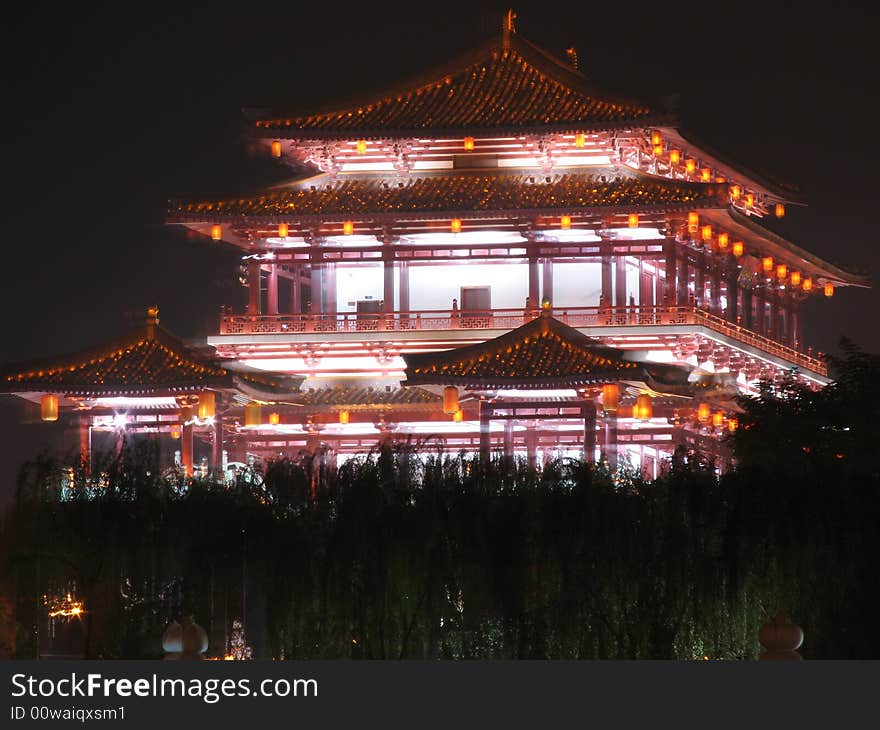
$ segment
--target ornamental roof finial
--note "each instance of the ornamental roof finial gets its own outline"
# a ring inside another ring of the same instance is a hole
[[[510,34],[516,32],[515,25],[515,21],[517,16],[513,9],[508,9],[504,16],[503,22],[502,35],[504,49],[509,49],[510,43]]]
[[[158,306],[155,305],[148,307],[146,321],[148,339],[153,339],[155,335],[155,329],[159,322],[159,310]]]

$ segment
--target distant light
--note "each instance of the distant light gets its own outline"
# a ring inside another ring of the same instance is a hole
[[[120,429],[124,429],[128,422],[128,418],[126,414],[122,413],[116,413],[113,417],[113,424],[115,428]]]

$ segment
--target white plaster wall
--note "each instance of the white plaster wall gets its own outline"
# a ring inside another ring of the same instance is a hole
[[[554,275],[554,298],[553,305],[554,309],[569,307],[583,307],[598,306],[601,292],[601,265],[597,262],[578,262],[576,263],[554,263],[553,271]]]
[[[429,310],[445,310],[451,307],[453,298],[460,300],[460,287],[479,286],[491,286],[491,305],[493,309],[523,308],[528,291],[528,264],[475,264],[463,262],[455,265],[409,265],[410,303],[412,311]]]
[[[341,313],[346,312],[357,312],[356,302],[361,299],[371,298],[377,300],[382,300],[384,295],[384,277],[382,264],[361,264],[348,266],[336,265],[337,311]]]
[[[626,299],[626,303],[629,304],[629,297],[632,295],[636,304],[640,304],[640,291],[638,267],[627,264],[626,271],[627,292]]]

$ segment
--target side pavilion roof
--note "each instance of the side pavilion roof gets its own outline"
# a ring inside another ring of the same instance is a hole
[[[447,351],[403,355],[406,365],[404,385],[453,385],[471,389],[569,389],[615,382],[642,384],[653,391],[675,395],[690,395],[689,371],[686,367],[629,360],[620,349],[610,348],[545,313],[514,330],[492,340]]]

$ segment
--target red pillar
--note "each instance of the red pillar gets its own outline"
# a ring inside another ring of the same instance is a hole
[[[409,277],[408,262],[402,261],[398,263],[399,284],[399,307],[401,312],[410,312],[410,296]]]
[[[623,308],[627,306],[627,290],[626,269],[625,256],[619,254],[615,259],[615,307]]]
[[[181,431],[181,463],[183,467],[185,476],[190,478],[193,474],[193,427],[191,422],[192,416],[192,410],[184,407],[181,411],[181,420],[183,424]]]
[[[289,311],[293,314],[301,314],[302,310],[302,293],[301,270],[300,265],[295,265],[291,267],[293,277],[290,281],[290,302]]]
[[[664,295],[664,303],[668,306],[672,306],[676,304],[677,280],[677,271],[678,273],[676,243],[674,239],[666,239],[664,242],[665,290]]]
[[[217,413],[214,418],[213,431],[212,453],[211,460],[211,469],[215,475],[219,475],[222,471],[223,437],[223,420],[221,415]]]
[[[91,433],[90,420],[88,416],[80,416],[79,421],[79,446],[80,460],[84,471],[87,475],[90,469],[91,457]]]
[[[541,304],[545,300],[553,304],[553,263],[551,259],[544,258],[542,266],[542,291],[543,291]]]
[[[267,313],[271,315],[277,315],[279,311],[278,306],[278,280],[277,265],[273,263],[268,265],[267,284]]]
[[[485,400],[481,400],[479,404],[480,434],[480,456],[484,463],[488,464],[491,454],[490,427],[490,406]]]
[[[248,263],[248,301],[247,314],[252,315],[256,315],[260,314],[261,304],[261,266],[259,261],[251,259]]]
[[[596,404],[591,400],[585,403],[581,409],[582,415],[584,419],[584,462],[592,465],[595,461],[596,433]]]

